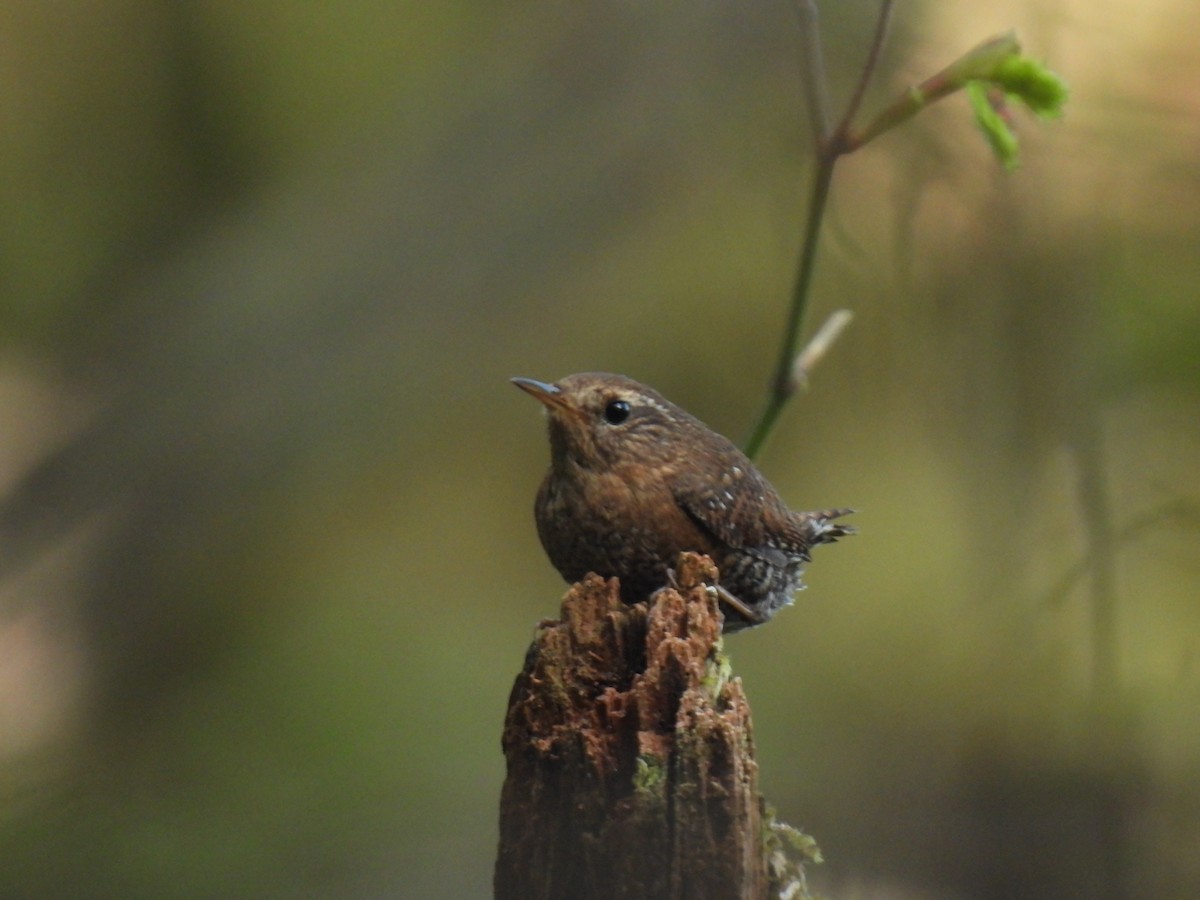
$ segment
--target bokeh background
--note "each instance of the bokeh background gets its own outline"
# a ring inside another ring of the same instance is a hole
[[[0,897],[488,897],[507,694],[538,619],[555,614],[564,587],[538,549],[530,506],[548,455],[539,411],[506,378],[611,369],[646,381],[734,439],[744,438],[763,401],[789,293],[811,157],[794,9],[789,2],[258,3],[111,1],[0,6],[0,892]],[[844,306],[857,317],[771,439],[759,462],[794,507],[857,506],[860,536],[819,552],[795,609],[726,643],[753,705],[763,788],[783,818],[815,835],[828,860],[811,878],[830,897],[1200,897],[1200,50],[1200,7],[1189,0],[902,3],[865,112],[983,39],[1011,27],[1072,84],[1062,121],[1021,120],[1023,167],[1002,173],[973,129],[963,97],[952,98],[840,164],[809,324]],[[869,41],[877,4],[820,4],[835,109],[847,98]]]

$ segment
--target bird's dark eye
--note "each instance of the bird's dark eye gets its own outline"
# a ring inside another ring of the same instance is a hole
[[[623,423],[630,415],[630,405],[627,401],[621,400],[612,400],[606,406],[603,414],[606,422],[612,425],[617,425]]]

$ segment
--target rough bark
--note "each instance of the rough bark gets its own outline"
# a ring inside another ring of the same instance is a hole
[[[716,573],[709,559],[685,553],[677,569],[678,587],[661,590],[649,604],[623,605],[616,581],[589,576],[571,588],[564,600],[561,621],[542,624],[512,691],[502,740],[508,769],[501,800],[499,853],[495,873],[495,896],[501,900],[571,900],[765,898],[768,890],[762,814],[748,705],[738,679],[729,680],[719,646],[721,620],[714,594],[704,586],[715,582]]]

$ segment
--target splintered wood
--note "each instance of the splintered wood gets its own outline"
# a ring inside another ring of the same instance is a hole
[[[706,556],[681,555],[674,586],[658,592],[649,604],[623,605],[617,582],[589,576],[571,588],[563,602],[561,621],[543,623],[512,689],[502,741],[508,769],[501,800],[500,850],[495,873],[495,896],[501,900],[577,900],[743,898],[757,900],[767,895],[762,818],[749,710],[739,679],[729,679],[719,645],[722,622],[713,590],[717,572]]]

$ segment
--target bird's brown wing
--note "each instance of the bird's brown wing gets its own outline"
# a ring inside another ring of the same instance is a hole
[[[806,513],[793,513],[786,506],[769,483],[749,463],[705,472],[692,469],[678,473],[671,487],[676,502],[697,525],[722,544],[762,558],[777,566],[784,566],[789,556],[798,555],[807,559],[809,547],[819,543],[829,543],[855,531],[852,527],[832,520],[854,511],[850,509],[835,509]]]
[[[677,505],[703,530],[721,544],[733,549],[754,550],[764,546],[767,526],[766,521],[772,514],[787,514],[773,489],[749,462],[704,470],[691,466],[678,472],[672,480],[671,489]]]

